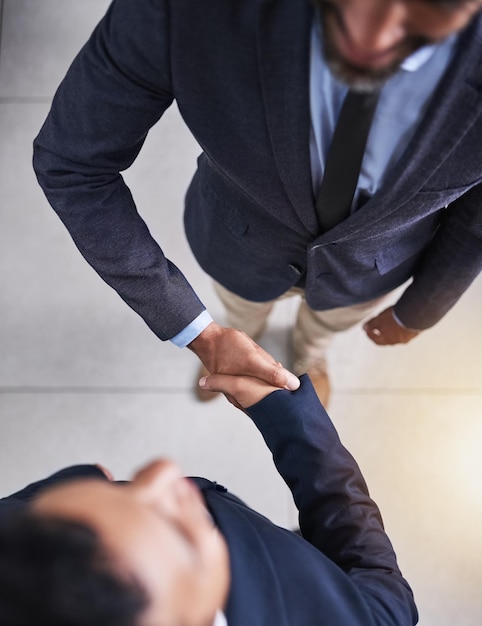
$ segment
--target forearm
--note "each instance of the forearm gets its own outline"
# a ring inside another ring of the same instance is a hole
[[[120,173],[131,165],[141,148],[148,131],[173,100],[170,78],[168,16],[163,2],[116,0],[70,68],[55,97],[50,113],[34,145],[34,166],[40,183],[49,201],[65,225],[84,257],[99,274],[146,322],[160,339],[168,339],[176,335],[203,311],[204,307],[181,272],[164,255],[138,213],[133,199]]]
[[[380,567],[398,572],[395,556],[390,541],[384,531],[378,508],[369,496],[365,482],[354,459],[342,445],[328,416],[318,401],[308,378],[304,377],[299,391],[292,394],[282,391],[274,393],[247,411],[259,429],[272,453],[277,468],[291,490],[300,514],[300,526],[305,537],[343,569]]]
[[[482,270],[482,187],[476,186],[448,207],[439,228],[421,260],[415,273],[413,282],[405,291],[395,306],[395,313],[406,327],[418,330],[429,328],[438,322],[458,300]]]
[[[163,340],[175,336],[203,311],[204,307],[180,270],[165,257],[160,247],[150,234],[146,225],[138,214],[129,191],[121,179],[114,179],[107,184],[97,187],[77,173],[69,175],[69,183],[55,180],[56,176],[47,171],[45,175],[41,174],[39,179],[50,202],[69,232],[82,255],[108,285],[115,289],[124,301],[141,316],[157,336]],[[42,152],[39,148],[37,155],[42,160]],[[56,171],[52,162],[51,169]]]
[[[251,416],[270,449],[279,472],[290,488],[300,513],[300,525],[304,537],[345,572],[365,603],[374,626],[411,626],[417,622],[417,613],[410,588],[399,571],[392,546],[384,531],[378,508],[370,498],[363,478],[355,461],[340,443],[334,427],[320,403],[308,377],[303,375],[300,390],[294,393],[278,390],[252,377],[216,374],[203,379],[203,386],[210,390],[222,391],[230,396]]]

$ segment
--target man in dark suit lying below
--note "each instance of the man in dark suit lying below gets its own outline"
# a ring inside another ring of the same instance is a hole
[[[302,376],[300,389],[295,392],[276,389],[253,378],[214,375],[200,381],[204,389],[222,391],[246,411],[266,441],[277,468],[291,490],[299,511],[302,537],[277,526],[253,510],[219,484],[203,479],[186,479],[172,461],[158,460],[141,469],[130,483],[115,483],[101,466],[76,466],[62,471],[0,501],[0,624],[12,626],[40,625],[105,626],[335,626],[414,625],[418,618],[410,588],[400,573],[393,548],[383,528],[378,508],[369,496],[357,463],[342,445],[307,376]]]

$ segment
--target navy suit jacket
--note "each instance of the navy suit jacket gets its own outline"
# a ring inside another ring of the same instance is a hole
[[[219,485],[205,479],[194,479],[203,492],[207,505],[228,545],[231,569],[231,587],[225,611],[230,626],[411,626],[417,622],[417,613],[410,588],[400,573],[392,546],[384,530],[379,510],[369,496],[365,482],[355,461],[341,443],[334,427],[318,399],[309,379],[305,374],[298,392],[277,391],[249,409],[248,413],[260,431],[272,453],[277,469],[290,488],[299,511],[300,525],[304,538],[275,525]],[[76,466],[0,501],[0,517],[6,509],[22,506],[41,490],[60,480],[95,475],[105,478],[99,469],[89,466]]]
[[[409,327],[421,329],[434,325],[461,296],[482,267],[482,15],[477,16],[462,35],[455,54],[411,143],[380,189],[363,208],[320,236],[314,207],[309,160],[309,36],[313,15],[311,0],[116,0],[73,64],[55,97],[51,111],[35,143],[34,164],[41,186],[86,259],[163,340],[173,337],[205,308],[179,270],[168,261],[150,235],[119,172],[132,165],[149,130],[175,98],[185,122],[204,151],[186,198],[185,228],[192,250],[203,268],[227,288],[253,302],[275,298],[302,280],[311,308],[326,309],[368,301],[414,278],[396,305],[396,314]]]

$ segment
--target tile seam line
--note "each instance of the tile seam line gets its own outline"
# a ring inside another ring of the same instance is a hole
[[[39,394],[100,394],[104,393],[109,394],[139,394],[141,395],[180,392],[185,391],[187,388],[177,387],[123,387],[99,386],[97,387],[91,386],[6,386],[0,388],[0,395],[17,394],[30,394],[34,395]]]
[[[31,96],[33,97],[0,96],[0,104],[47,104],[52,102],[52,97],[45,97],[39,96],[40,97]]]
[[[3,32],[3,18],[4,4],[4,0],[0,0],[0,56],[2,52],[2,42],[3,36],[2,38]]]
[[[48,394],[136,394],[141,395],[184,392],[191,391],[192,387],[139,387],[117,386],[40,386],[20,385],[18,386],[0,386],[0,395],[8,395],[29,394],[33,395]],[[448,388],[444,389],[427,387],[414,389],[404,387],[396,388],[372,388],[368,389],[355,387],[347,388],[340,387],[334,390],[335,395],[381,395],[386,396],[401,395],[414,396],[431,395],[442,396],[455,395],[478,396],[482,395],[482,389],[476,388]]]

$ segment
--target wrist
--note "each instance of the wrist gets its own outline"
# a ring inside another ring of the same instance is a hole
[[[392,308],[391,312],[393,318],[398,325],[403,328],[407,328],[403,322],[400,319],[396,313],[394,308]]]
[[[187,345],[188,348],[198,356],[202,360],[201,356],[207,352],[211,348],[213,340],[221,334],[224,328],[215,322],[213,320],[196,338]]]
[[[394,306],[391,310],[392,316],[395,321],[400,327],[404,329],[412,332],[417,333],[421,332],[421,331],[417,329],[411,328],[404,324],[400,319],[395,311],[395,310]]]
[[[173,344],[180,348],[183,348],[187,346],[198,337],[201,333],[213,320],[211,316],[207,310],[204,310],[191,322],[177,334],[169,339]]]

